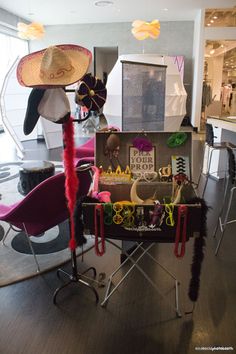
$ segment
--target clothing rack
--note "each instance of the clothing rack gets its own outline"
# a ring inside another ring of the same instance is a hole
[[[62,274],[69,278],[69,281],[65,283],[56,289],[53,295],[53,302],[56,306],[57,302],[57,297],[58,293],[66,287],[73,283],[79,283],[87,287],[92,290],[94,294],[96,299],[97,304],[99,300],[99,296],[95,288],[90,284],[82,279],[81,279],[87,272],[92,271],[93,273],[93,279],[97,278],[96,277],[96,270],[94,267],[90,267],[87,269],[82,273],[78,273],[78,272],[78,271],[76,249],[72,250],[71,251],[71,273],[69,273],[64,270],[60,268],[57,271],[57,275],[60,280],[60,274]],[[86,168],[81,168],[81,172],[82,171],[91,167],[89,166],[84,167]],[[71,225],[69,221],[69,234],[71,234]],[[63,123],[63,132],[65,127]],[[65,148],[65,142],[62,147]],[[86,278],[90,279],[91,278],[85,277]],[[79,120],[75,120],[73,121],[77,121]]]

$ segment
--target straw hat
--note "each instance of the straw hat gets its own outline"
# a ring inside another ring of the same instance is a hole
[[[48,88],[53,87],[62,87],[70,85],[80,80],[86,73],[90,64],[92,56],[91,52],[87,49],[77,45],[67,44],[69,45],[63,45],[51,46],[43,50],[32,53],[22,58],[17,67],[17,79],[22,86],[33,87],[44,87]]]

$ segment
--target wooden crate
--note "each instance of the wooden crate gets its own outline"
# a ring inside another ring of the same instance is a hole
[[[155,195],[154,199],[159,201],[161,214],[162,222],[153,227],[151,223],[153,214],[156,210],[156,205],[152,203],[147,205],[135,205],[133,214],[134,218],[134,222],[127,226],[126,223],[117,224],[113,222],[109,225],[108,223],[104,222],[104,232],[105,236],[110,238],[135,241],[142,240],[161,242],[174,242],[178,227],[183,228],[183,222],[178,226],[178,215],[182,206],[186,206],[187,238],[192,237],[194,233],[199,231],[201,226],[201,204],[197,202],[195,191],[191,183],[184,187],[180,204],[173,205],[173,215],[174,225],[169,225],[169,219],[168,206],[165,201],[170,199],[172,192],[172,181],[162,181],[159,175],[154,181],[140,181],[137,187],[137,191],[138,197],[144,200]],[[112,133],[118,137],[119,143],[119,151],[115,158],[107,154],[106,145],[111,133],[108,132],[98,132],[96,135],[96,143],[95,164],[101,171],[105,172],[111,167],[114,173],[119,164],[123,172],[128,165],[134,174],[142,172],[158,172],[160,168],[165,167],[171,163],[172,156],[181,156],[186,157],[189,162],[188,175],[191,182],[192,150],[192,138],[191,133],[186,133],[187,139],[185,143],[178,147],[168,147],[167,140],[171,137],[173,133],[163,132],[118,132]],[[107,191],[111,192],[111,197],[112,205],[108,208],[112,209],[112,217],[117,213],[113,210],[114,203],[127,201],[127,206],[131,200],[130,195],[133,180],[120,181],[111,183],[106,178],[99,182],[99,191]],[[84,221],[87,229],[92,233],[94,232],[94,214],[95,204],[84,203],[83,207]],[[149,154],[145,152],[139,152],[135,156],[135,149],[133,142],[138,137],[148,139],[152,146],[152,150]],[[140,208],[142,208],[143,222],[143,226],[138,219],[140,215]],[[126,215],[124,209],[121,213],[123,220]],[[106,216],[106,206],[104,206],[104,221]],[[132,207],[128,207],[129,213]]]

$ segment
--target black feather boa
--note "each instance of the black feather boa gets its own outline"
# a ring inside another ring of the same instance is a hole
[[[204,251],[206,244],[205,240],[207,236],[207,213],[209,208],[206,203],[204,199],[196,197],[190,200],[188,200],[187,204],[201,204],[201,224],[200,229],[199,236],[195,238],[194,243],[193,256],[191,268],[191,277],[189,285],[188,296],[191,301],[196,302],[198,298],[200,285],[200,279],[202,264],[204,257]]]
[[[99,201],[98,199],[87,196],[83,196],[77,200],[76,205],[74,211],[74,222],[75,238],[77,246],[81,246],[87,242],[87,240],[84,236],[84,224],[82,218],[82,203],[99,203]]]

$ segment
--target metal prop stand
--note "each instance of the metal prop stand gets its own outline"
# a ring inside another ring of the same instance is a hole
[[[60,268],[57,271],[57,275],[60,280],[60,274],[62,274],[69,278],[69,281],[62,285],[56,289],[53,295],[53,302],[56,306],[57,302],[57,296],[60,291],[66,287],[73,283],[79,283],[91,289],[93,292],[96,298],[96,303],[98,303],[99,299],[98,293],[97,292],[95,288],[90,284],[82,279],[80,278],[84,277],[90,279],[84,275],[91,270],[93,273],[93,279],[96,278],[96,270],[94,267],[90,267],[82,273],[78,273],[76,250],[72,250],[71,253],[71,273],[69,273]],[[79,120],[73,120],[79,122],[81,121]],[[87,117],[86,119],[88,119],[89,115],[89,113]]]
[[[115,291],[122,283],[132,270],[136,267],[153,287],[159,294],[162,298],[166,299],[166,295],[162,294],[157,286],[141,267],[138,264],[138,263],[144,255],[147,255],[153,262],[159,266],[174,280],[175,294],[175,304],[174,308],[171,304],[169,304],[179,318],[182,317],[179,307],[179,298],[178,287],[180,284],[176,277],[166,268],[157,261],[149,252],[151,248],[156,244],[154,243],[149,244],[146,249],[143,247],[145,243],[144,242],[136,243],[136,247],[130,255],[126,252],[119,246],[110,240],[106,238],[106,242],[108,242],[120,250],[124,252],[127,258],[123,261],[117,269],[109,276],[108,281],[107,287],[104,299],[100,306],[105,307],[109,299]],[[128,261],[133,262],[129,269],[117,284],[111,290],[112,284],[112,279],[122,268]],[[142,252],[135,261],[133,257],[138,250],[141,250]]]
[[[60,274],[66,275],[69,279],[69,281],[64,284],[56,289],[53,295],[53,303],[57,305],[57,296],[60,291],[66,287],[73,283],[79,283],[91,289],[95,295],[96,299],[96,303],[98,303],[99,299],[98,293],[97,292],[95,288],[87,282],[80,278],[89,271],[91,270],[95,279],[96,275],[96,270],[94,267],[90,267],[85,271],[82,273],[78,273],[77,266],[76,250],[73,251],[71,251],[71,265],[72,271],[73,272],[69,273],[60,268],[57,270],[57,274],[58,278],[60,278]]]

